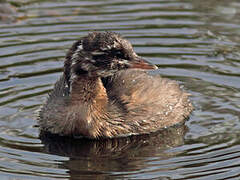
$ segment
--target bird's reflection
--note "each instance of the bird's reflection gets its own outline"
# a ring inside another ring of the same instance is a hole
[[[187,129],[186,125],[180,125],[170,128],[148,135],[134,136],[123,138],[99,140],[91,140],[83,138],[77,139],[70,138],[41,133],[41,139],[44,144],[44,151],[47,153],[69,157],[69,160],[60,165],[69,170],[69,175],[75,179],[85,179],[87,175],[94,174],[95,178],[101,179],[100,177],[105,177],[108,173],[106,172],[121,172],[125,171],[129,172],[139,170],[148,167],[146,163],[148,158],[155,157],[162,159],[166,159],[174,155],[172,154],[167,154],[164,150],[183,144],[184,136]]]

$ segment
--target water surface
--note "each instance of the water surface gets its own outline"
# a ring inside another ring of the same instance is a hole
[[[8,18],[0,18],[0,179],[6,180],[15,179],[138,179],[239,179],[240,173],[240,72],[240,2],[236,0],[210,0],[206,1],[188,0],[151,0],[123,1],[118,0],[64,1],[11,0],[7,6],[15,10],[9,12]],[[182,84],[193,95],[191,99],[195,107],[195,111],[187,122],[186,126],[173,128],[154,135],[99,142],[50,137],[40,141],[36,118],[37,111],[46,99],[48,93],[61,74],[65,53],[73,42],[93,30],[102,31],[108,30],[120,33],[132,42],[136,52],[160,68],[154,72],[175,80]],[[0,16],[3,5],[0,3]]]

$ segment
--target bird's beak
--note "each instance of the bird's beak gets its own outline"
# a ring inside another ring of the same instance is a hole
[[[153,64],[138,56],[136,57],[134,57],[131,61],[127,62],[129,63],[129,68],[133,68],[144,69],[158,69],[158,68],[157,66]]]

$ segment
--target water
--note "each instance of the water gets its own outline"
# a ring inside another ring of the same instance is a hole
[[[123,2],[119,0],[64,1],[10,0],[12,7],[17,9],[9,12],[8,18],[0,18],[0,137],[0,180],[25,179],[160,179],[239,179],[240,175],[240,64],[240,2],[236,0],[211,0],[205,1],[191,0],[173,0],[169,1],[159,0],[146,1],[142,0],[134,1],[127,0]],[[36,119],[38,110],[45,100],[54,83],[60,76],[66,51],[76,39],[85,35],[92,30],[102,31],[106,30],[118,32],[131,41],[137,53],[160,67],[156,72],[166,77],[177,80],[193,95],[191,99],[195,107],[194,112],[184,127],[173,128],[152,136],[136,137],[111,141],[98,142],[81,140],[59,139],[52,137],[40,140]]]

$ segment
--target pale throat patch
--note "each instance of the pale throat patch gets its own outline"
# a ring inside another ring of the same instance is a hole
[[[82,52],[83,49],[82,40],[79,45],[78,45],[76,50],[72,56],[72,62],[71,66],[74,66],[76,63],[76,61],[81,50]],[[72,84],[73,80],[78,76],[76,74],[72,72],[72,71],[71,69],[70,84],[69,91],[72,92]]]
[[[74,65],[76,62],[75,61],[77,58],[80,51],[83,50],[82,40],[79,45],[78,47],[77,45],[77,48],[72,57],[72,64]]]

